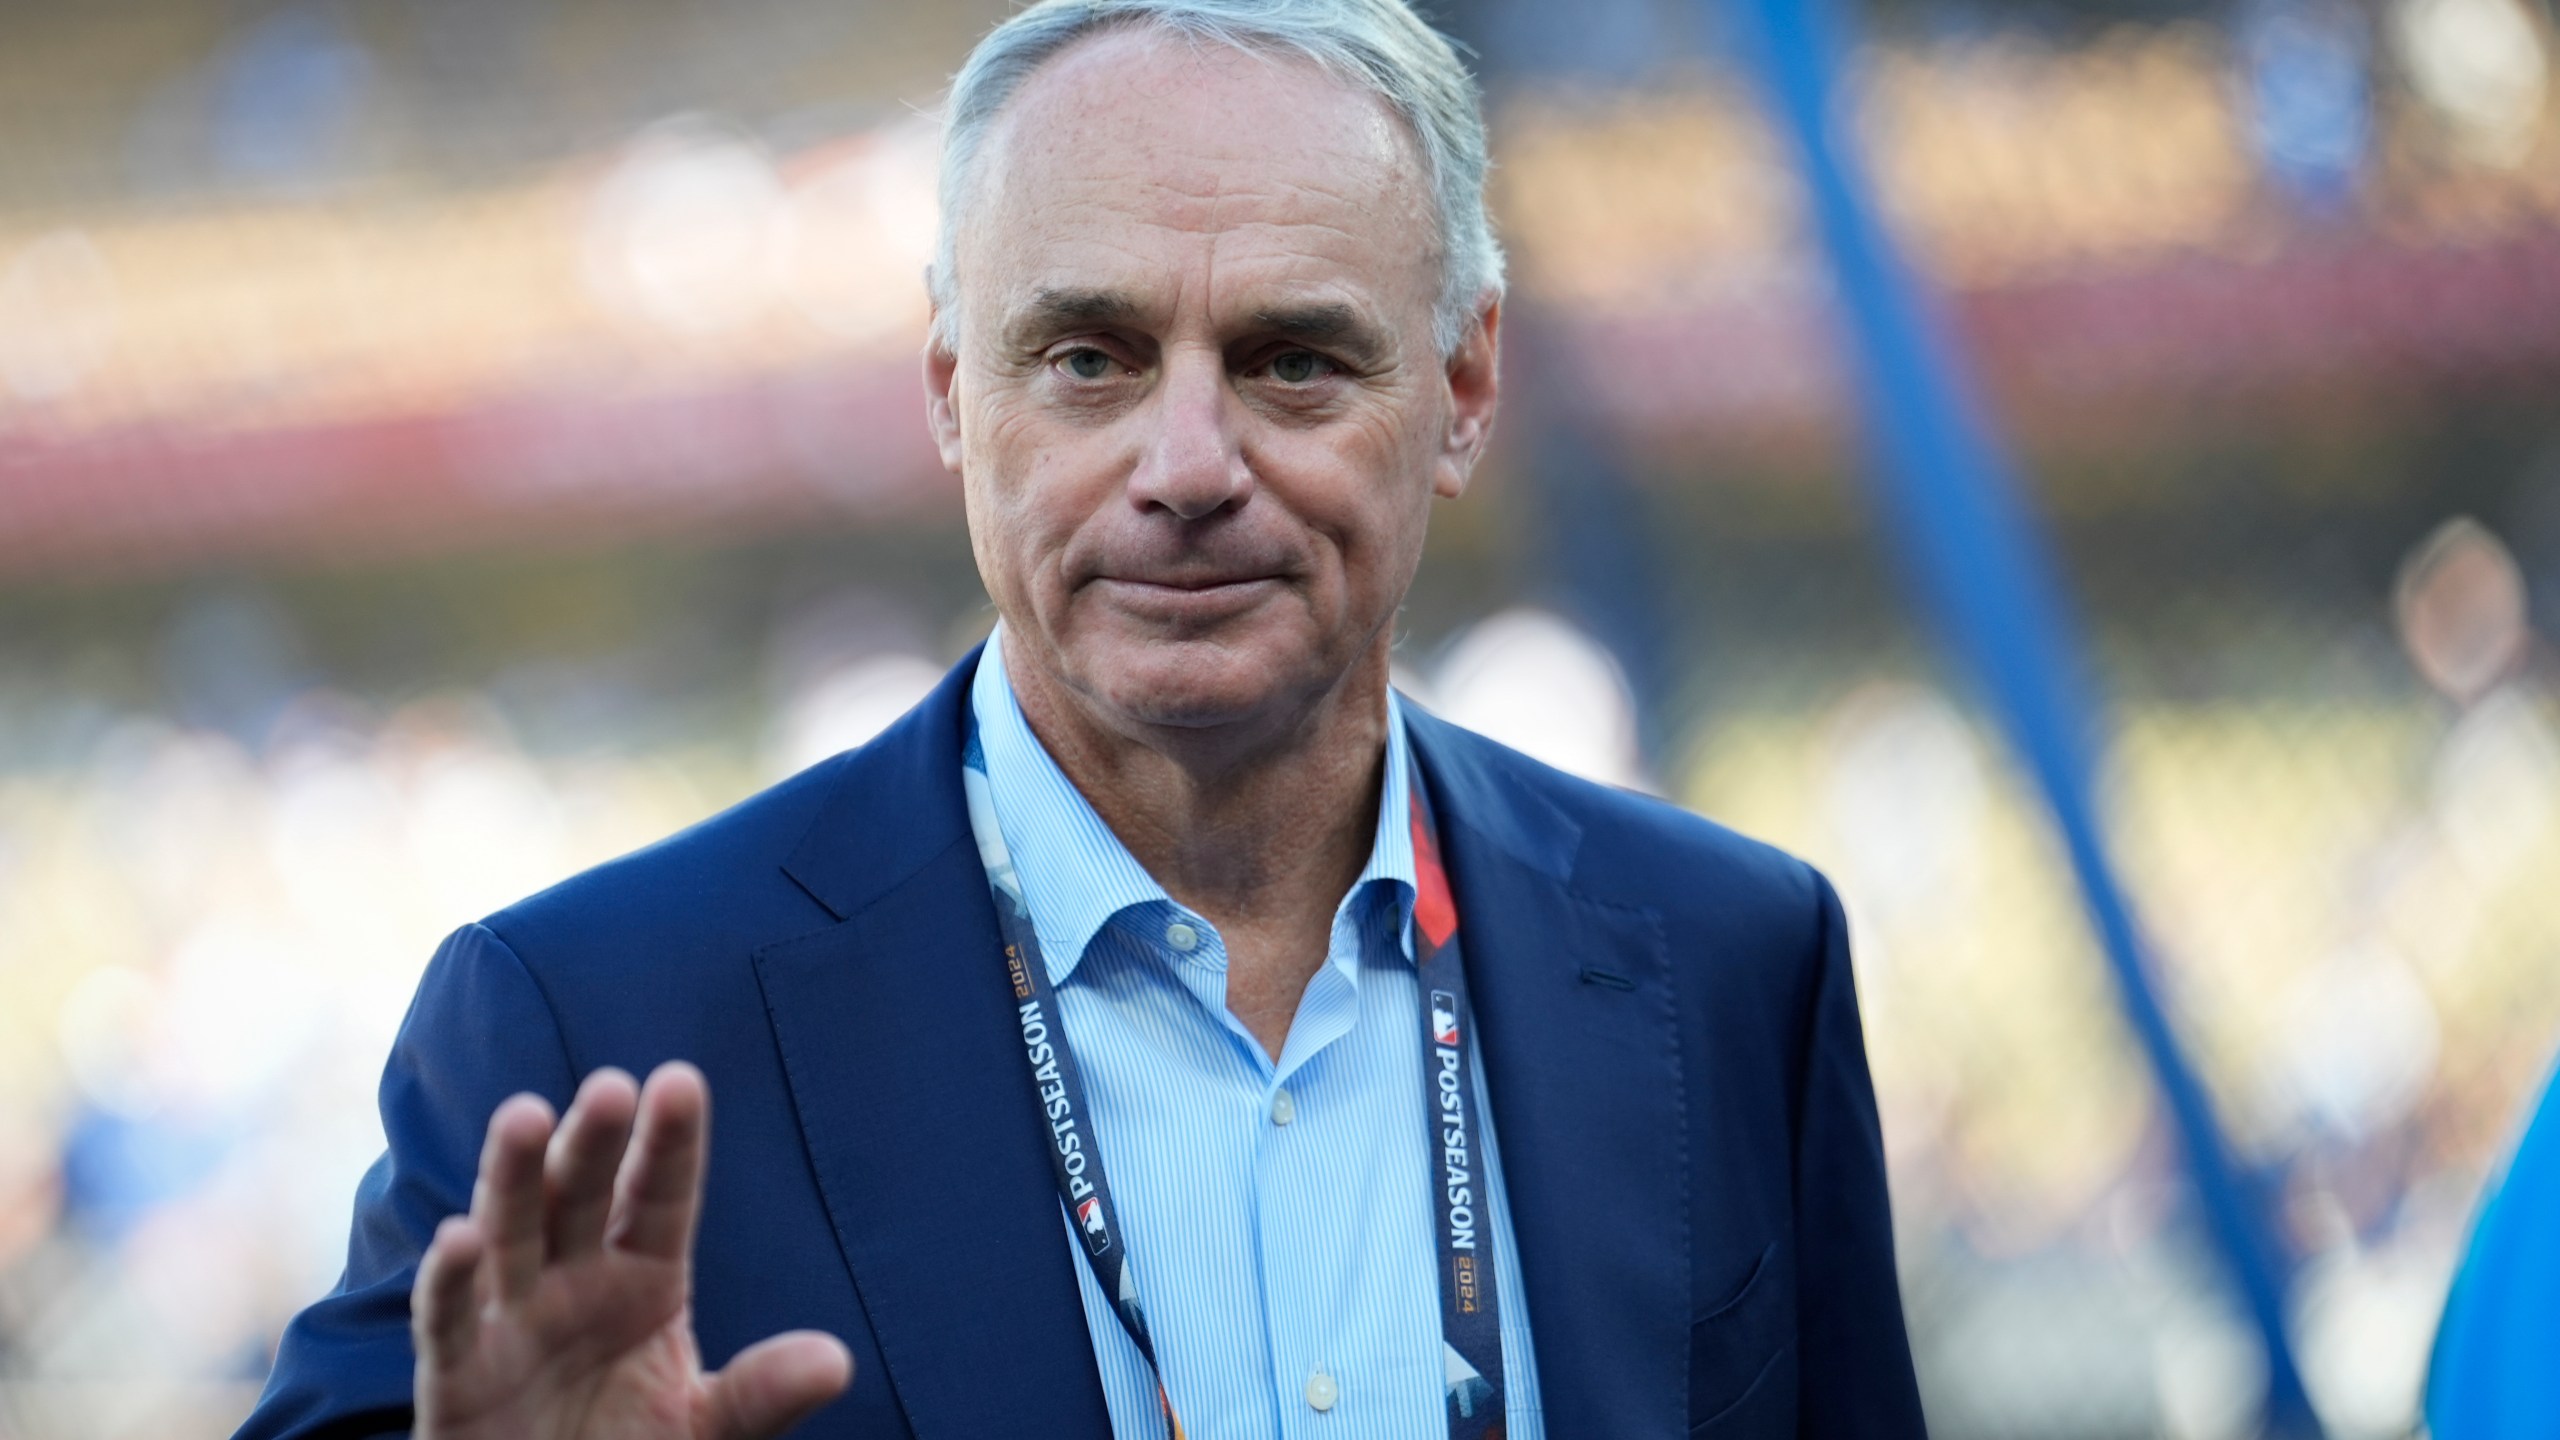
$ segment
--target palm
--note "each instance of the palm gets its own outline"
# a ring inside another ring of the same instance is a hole
[[[516,1096],[492,1116],[470,1214],[445,1221],[421,1265],[412,1306],[417,1347],[416,1432],[423,1440],[756,1440],[777,1434],[837,1393],[849,1379],[850,1361],[838,1341],[806,1331],[778,1336],[752,1347],[716,1375],[702,1372],[691,1326],[689,1258],[705,1148],[708,1097],[691,1067],[666,1066],[636,1098],[628,1077],[606,1070],[590,1078],[556,1131],[539,1099]]]
[[[692,1398],[701,1380],[684,1301],[682,1273],[661,1262],[630,1256],[600,1255],[583,1262],[547,1268],[532,1294],[515,1306],[483,1314],[475,1353],[433,1380],[435,1435],[497,1439],[528,1434],[559,1437],[694,1437]]]

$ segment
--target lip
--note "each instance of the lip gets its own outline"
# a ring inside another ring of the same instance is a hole
[[[1138,612],[1194,620],[1239,610],[1259,602],[1268,591],[1278,588],[1282,582],[1278,577],[1266,575],[1170,579],[1162,580],[1109,576],[1097,577],[1093,584],[1121,606]]]
[[[1278,577],[1266,575],[1231,576],[1198,578],[1158,579],[1106,575],[1097,578],[1100,583],[1132,589],[1189,593],[1203,593],[1276,582]]]

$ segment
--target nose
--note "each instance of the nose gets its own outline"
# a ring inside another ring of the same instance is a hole
[[[1227,383],[1223,357],[1213,350],[1185,347],[1168,354],[1162,382],[1137,419],[1149,431],[1127,485],[1130,501],[1142,510],[1163,510],[1189,522],[1241,505],[1253,490],[1253,477],[1242,452],[1233,391]]]

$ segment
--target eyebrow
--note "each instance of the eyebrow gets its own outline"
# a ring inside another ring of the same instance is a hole
[[[1376,361],[1385,352],[1384,338],[1357,307],[1341,302],[1323,302],[1267,308],[1254,313],[1253,320],[1256,330],[1339,352],[1360,363]]]
[[[1128,325],[1139,319],[1140,307],[1125,294],[1108,290],[1043,287],[1012,318],[1006,328],[1008,335],[1022,341],[1042,340],[1064,332],[1099,325]]]
[[[1388,352],[1385,337],[1358,307],[1339,300],[1269,306],[1252,313],[1254,331],[1334,351],[1358,365],[1376,364]],[[1017,344],[1034,345],[1065,333],[1098,326],[1135,326],[1143,319],[1143,308],[1123,291],[1045,286],[1014,314],[1006,327],[1007,337]]]

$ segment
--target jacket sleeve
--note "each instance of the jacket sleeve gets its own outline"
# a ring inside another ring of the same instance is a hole
[[[1899,1292],[1879,1119],[1865,1056],[1844,913],[1829,882],[1817,876],[1818,914],[1796,1136],[1795,1221],[1800,1247],[1800,1435],[1825,1440],[1898,1440],[1926,1435]]]
[[[265,1391],[234,1440],[314,1440],[401,1432],[410,1427],[414,1360],[409,1331],[409,1292],[419,1258],[442,1218],[468,1209],[486,1121],[508,1095],[530,1090],[562,1108],[574,1090],[575,1078],[554,1015],[534,978],[511,948],[487,927],[475,923],[448,936],[428,967],[393,1047],[378,1092],[387,1150],[366,1173],[357,1192],[346,1268],[334,1291],[302,1311],[286,1329]]]

